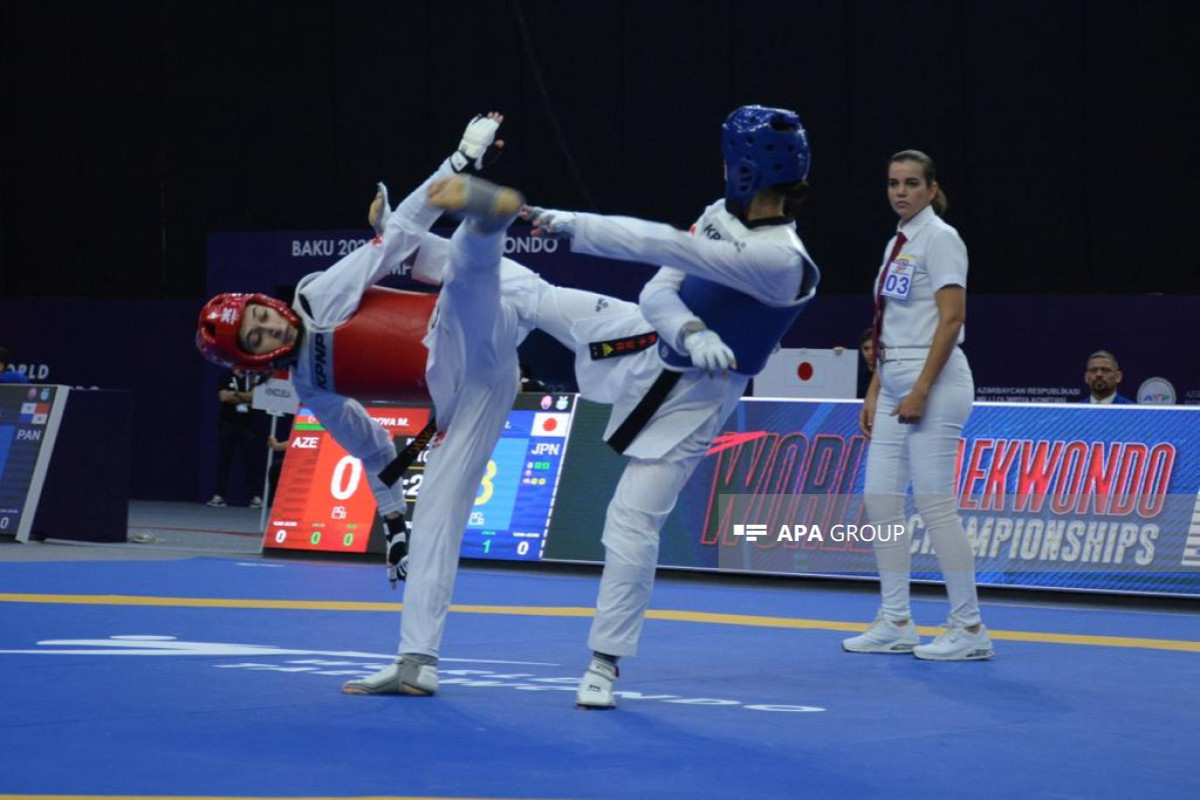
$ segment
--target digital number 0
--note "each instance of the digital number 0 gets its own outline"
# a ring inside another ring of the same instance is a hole
[[[348,500],[355,492],[361,479],[362,469],[361,461],[351,456],[345,456],[338,462],[333,471],[330,486],[330,492],[332,497],[337,500]],[[349,476],[344,475],[349,470]]]

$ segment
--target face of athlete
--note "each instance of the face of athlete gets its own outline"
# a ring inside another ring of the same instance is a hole
[[[296,341],[297,329],[282,314],[271,308],[260,304],[250,303],[245,306],[242,323],[239,330],[239,342],[243,350],[252,355],[259,355],[292,344]]]
[[[887,194],[890,205],[903,222],[907,222],[931,203],[938,190],[937,182],[927,183],[922,165],[916,161],[903,160],[889,163],[887,183]]]
[[[1096,357],[1088,361],[1084,379],[1095,397],[1106,397],[1116,391],[1117,386],[1121,380],[1122,374],[1112,359],[1105,357]]]

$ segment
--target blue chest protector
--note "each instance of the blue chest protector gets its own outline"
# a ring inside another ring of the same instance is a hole
[[[734,372],[751,377],[762,371],[769,356],[813,296],[820,279],[819,268],[807,259],[798,299],[783,307],[769,306],[745,293],[705,279],[689,275],[683,280],[679,293],[681,299],[711,330],[715,331],[735,354],[738,367]],[[677,369],[687,369],[693,366],[691,358],[670,347],[664,340],[660,340],[659,356],[668,366]]]

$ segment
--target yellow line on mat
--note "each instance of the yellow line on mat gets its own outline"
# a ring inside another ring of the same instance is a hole
[[[121,595],[87,595],[12,593],[0,593],[0,602],[155,607],[344,611],[361,612],[399,612],[403,607],[401,603],[330,601],[262,600],[255,599],[166,597]],[[677,610],[648,610],[647,618],[659,620],[752,627],[857,632],[867,628],[863,623]],[[989,635],[996,640],[1160,650],[1200,653],[1200,641],[1044,632],[991,630]],[[459,613],[559,617],[590,617],[595,609],[580,607],[487,605],[451,605],[451,611]],[[917,630],[924,635],[934,635],[941,630],[935,627],[921,627]]]

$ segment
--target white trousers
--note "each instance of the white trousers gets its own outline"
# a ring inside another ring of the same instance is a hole
[[[501,302],[499,266],[505,231],[485,235],[474,232],[468,224],[461,224],[451,239],[450,255],[435,328],[426,341],[430,348],[427,375],[443,439],[429,454],[414,513],[409,551],[409,572],[405,583],[399,652],[438,656],[457,572],[461,544],[473,505],[494,447],[501,434],[519,386],[516,346],[520,339],[520,316],[513,304]]]
[[[435,327],[425,341],[430,349],[426,373],[443,440],[430,451],[413,519],[398,652],[438,657],[457,573],[461,544],[478,489],[497,441],[501,435],[519,385],[517,346],[532,327],[541,328],[572,350],[588,347],[588,320],[636,316],[636,305],[590,293],[551,285],[517,263],[501,258],[505,232],[481,235],[463,223],[452,237]]]
[[[924,366],[923,358],[880,363],[880,389],[868,453],[863,497],[872,524],[905,524],[904,495],[911,484],[917,510],[934,547],[945,580],[951,608],[951,620],[967,627],[980,623],[973,553],[957,512],[955,476],[959,439],[975,398],[973,380],[966,356],[956,348],[929,393],[923,418],[918,424],[901,424],[891,412],[912,387]],[[898,540],[875,544],[885,616],[890,620],[910,619],[911,534]]]
[[[745,390],[747,379],[738,375],[712,379],[694,371],[684,376],[640,436],[662,439],[669,436],[678,442],[660,458],[631,458],[623,472],[607,510],[602,539],[605,549],[605,563],[597,600],[596,615],[587,641],[591,650],[615,656],[636,655],[645,615],[652,595],[661,530],[677,502],[678,496]],[[705,401],[685,402],[682,415],[671,411],[681,405],[678,399],[704,393]],[[713,381],[713,390],[692,391],[696,381]],[[662,429],[676,429],[674,435]],[[708,413],[698,414],[703,406]],[[678,430],[683,425],[691,430]]]

